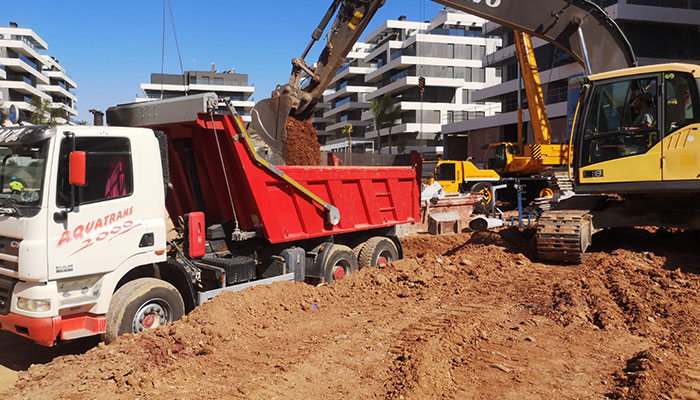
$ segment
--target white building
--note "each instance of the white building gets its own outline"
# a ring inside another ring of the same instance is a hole
[[[697,64],[700,59],[700,12],[700,3],[692,1],[656,0],[596,0],[616,21],[632,45],[640,65],[646,65],[680,60]],[[443,129],[448,145],[446,158],[463,159],[472,155],[476,161],[483,161],[482,146],[488,143],[506,141],[517,141],[517,113],[518,67],[512,31],[496,24],[488,23],[484,27],[487,34],[503,36],[504,47],[486,55],[486,65],[503,70],[503,83],[476,92],[473,96],[474,101],[491,102],[501,102],[504,113],[480,119],[464,121],[446,125]],[[583,69],[560,50],[542,40],[534,38],[533,43],[543,85],[545,101],[555,144],[568,142],[567,125],[567,83],[570,76],[583,73]],[[529,122],[529,114],[524,112],[524,120]],[[523,91],[523,101],[527,102]]]
[[[50,107],[63,109],[68,117],[77,117],[78,112],[75,106],[77,98],[73,92],[77,87],[77,84],[68,76],[64,67],[60,65],[56,59],[52,56],[42,55],[43,64],[42,73],[49,78],[49,84],[39,85],[40,89],[51,96],[51,102]]]
[[[356,152],[370,151],[376,147],[371,142],[381,140],[381,152],[388,152],[388,129],[377,132],[373,114],[370,110],[370,102],[389,93],[394,101],[394,105],[402,110],[401,118],[392,129],[392,152],[417,150],[426,153],[442,153],[441,126],[446,123],[495,114],[500,111],[500,103],[475,103],[471,97],[471,92],[501,82],[497,68],[483,68],[483,60],[485,53],[495,51],[502,39],[485,37],[482,33],[483,19],[445,8],[429,22],[411,22],[402,17],[397,20],[390,20],[366,36],[365,42],[356,44],[345,65],[337,74],[323,102],[330,104],[330,109],[324,113],[327,148],[334,151],[347,151],[347,138],[341,133],[344,125],[353,125],[353,147]],[[422,101],[419,88],[419,77],[425,77],[425,90]]]
[[[68,77],[65,70],[56,59],[40,53],[48,49],[48,44],[37,34],[31,29],[18,27],[17,23],[12,23],[5,27],[0,27],[0,102],[4,109],[14,104],[18,109],[23,120],[30,120],[30,113],[36,109],[32,105],[33,98],[51,101],[51,108],[60,108],[65,110],[68,116],[77,116],[76,102],[77,98],[73,92],[77,87],[76,83]]]
[[[209,92],[216,92],[218,96],[230,98],[233,105],[245,122],[252,122],[250,113],[255,104],[252,98],[255,87],[248,84],[248,75],[236,73],[234,69],[222,73],[218,72],[212,63],[212,71],[186,71],[184,75],[176,74],[151,74],[150,83],[142,83],[140,87],[145,97],[136,97],[137,102],[163,99]]]

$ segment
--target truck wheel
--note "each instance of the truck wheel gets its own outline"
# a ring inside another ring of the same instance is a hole
[[[368,267],[373,267],[388,264],[398,259],[398,250],[393,241],[388,238],[379,236],[370,238],[360,252],[359,263],[360,269]]]
[[[481,202],[475,205],[475,211],[479,213],[489,213],[492,209],[494,198],[493,200],[492,185],[487,182],[480,182],[475,184],[471,188],[471,192],[481,194],[483,198]]]
[[[165,281],[153,278],[141,278],[127,283],[116,291],[113,296],[106,317],[106,330],[102,337],[105,343],[111,343],[118,337],[126,333],[138,333],[148,329],[152,329],[180,319],[184,314],[184,303],[182,297],[175,287]]]
[[[339,280],[358,269],[358,262],[352,250],[348,246],[334,244],[330,250],[324,268],[324,276],[325,282],[330,283]]]
[[[359,260],[360,254],[363,248],[367,242],[361,242],[352,249],[355,258]]]

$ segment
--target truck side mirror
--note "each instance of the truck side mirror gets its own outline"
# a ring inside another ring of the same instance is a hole
[[[69,181],[71,185],[78,186],[86,186],[86,153],[83,151],[74,151],[70,153],[69,164]]]

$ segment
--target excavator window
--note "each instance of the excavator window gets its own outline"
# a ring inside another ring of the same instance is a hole
[[[619,80],[595,85],[589,103],[588,114],[585,118],[582,161],[583,166],[611,160],[645,153],[660,140],[661,136],[657,125],[658,117],[657,98],[658,76]]]
[[[665,90],[665,137],[680,129],[691,124],[699,122],[700,118],[700,103],[695,80],[692,75],[685,73],[671,72],[664,74]]]

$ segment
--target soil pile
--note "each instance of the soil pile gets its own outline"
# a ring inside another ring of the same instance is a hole
[[[306,120],[300,121],[291,116],[287,122],[286,128],[287,132],[286,141],[287,141],[285,161],[286,165],[317,166],[321,164],[321,158],[320,145],[317,138],[317,132],[310,120]]]
[[[101,345],[80,356],[66,356],[23,372],[16,387],[3,398],[121,399],[125,398],[270,399],[328,398],[369,399],[474,399],[489,398],[542,399],[614,398],[619,399],[699,398],[700,388],[700,283],[697,239],[692,234],[631,230],[603,235],[597,250],[582,266],[555,266],[536,263],[530,258],[533,232],[507,229],[497,233],[465,234],[447,237],[417,236],[404,240],[407,258],[384,267],[361,270],[332,285],[313,287],[304,284],[284,283],[220,295],[177,323],[135,336],[128,335],[109,346]]]

